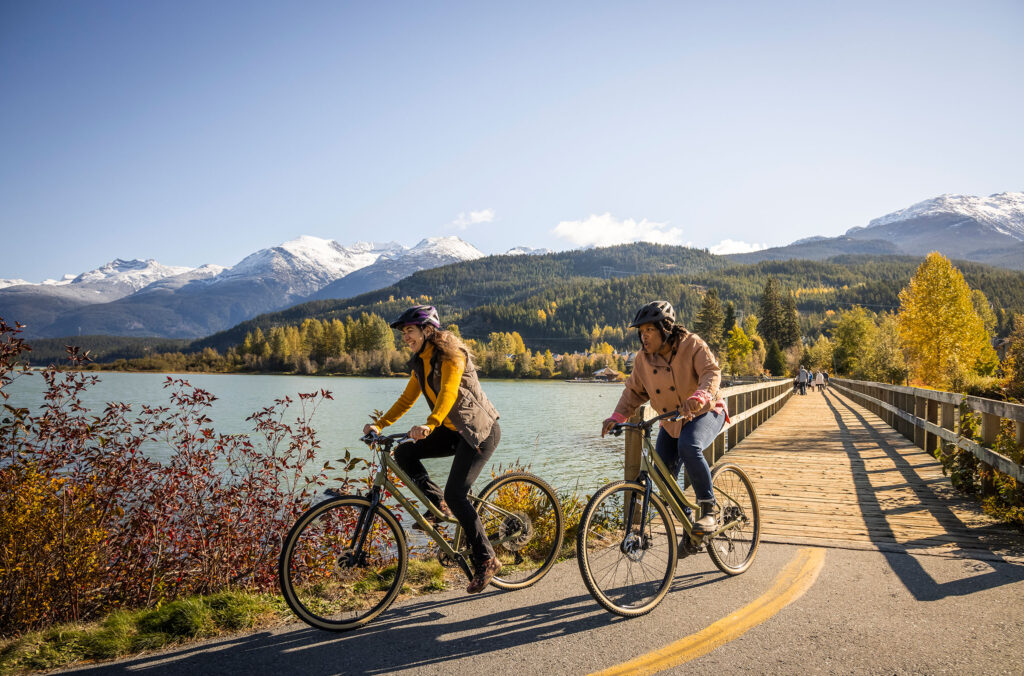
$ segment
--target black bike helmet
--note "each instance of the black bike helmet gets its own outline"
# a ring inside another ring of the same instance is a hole
[[[675,321],[675,310],[669,301],[657,300],[642,306],[636,314],[629,328],[638,328],[645,324],[652,323],[659,329],[663,340],[667,340],[672,331]]]
[[[656,300],[641,307],[636,314],[629,328],[635,328],[648,323],[653,323],[660,326],[667,321],[670,325],[675,323],[675,312],[672,306],[668,301],[660,300]]]
[[[399,328],[405,325],[416,325],[421,326],[430,325],[436,328],[440,329],[439,317],[435,307],[427,305],[418,305],[412,307],[407,310],[396,320],[390,324],[390,328]]]

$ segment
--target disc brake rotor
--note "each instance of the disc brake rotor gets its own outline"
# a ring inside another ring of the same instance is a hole
[[[528,515],[521,511],[517,511],[501,520],[498,530],[498,535],[501,542],[501,546],[510,551],[519,551],[528,544],[535,534],[532,522]]]

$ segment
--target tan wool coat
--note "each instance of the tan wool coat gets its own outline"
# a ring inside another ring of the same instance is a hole
[[[709,394],[709,402],[698,411],[696,415],[712,410],[720,400],[721,371],[718,362],[708,346],[698,335],[687,331],[680,338],[674,349],[667,358],[660,352],[650,356],[642,349],[636,354],[632,371],[625,384],[624,390],[615,409],[615,413],[625,418],[630,417],[638,407],[649,400],[657,415],[674,410],[687,411],[684,402],[700,388]],[[661,425],[672,437],[678,437],[684,422],[664,420]]]

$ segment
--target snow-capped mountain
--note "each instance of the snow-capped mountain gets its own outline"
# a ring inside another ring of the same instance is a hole
[[[902,253],[918,255],[937,250],[946,256],[1019,268],[1024,267],[1024,192],[1005,192],[984,197],[964,195],[942,195],[872,220],[867,226],[851,228],[845,235],[857,240],[878,239],[893,242]]]
[[[381,256],[398,254],[406,249],[395,242],[383,244],[359,242],[349,247],[342,246],[335,241],[309,236],[302,236],[277,246],[261,250],[248,256],[214,280],[215,283],[227,282],[243,278],[270,278],[289,281],[289,294],[298,297],[312,293],[333,281],[372,264]]]
[[[996,232],[1024,242],[1024,192],[1005,192],[984,197],[965,195],[944,195],[917,203],[909,207],[872,220],[867,226],[851,228],[846,234],[852,236],[863,231],[902,223],[919,219],[952,217],[960,223],[974,222],[987,226]]]
[[[9,284],[0,284],[0,287],[28,286],[38,290],[52,291],[66,297],[80,297],[83,301],[98,302],[106,302],[132,294],[160,280],[188,273],[192,268],[180,266],[169,266],[163,265],[152,259],[143,260],[139,259],[125,260],[117,258],[98,268],[76,275],[66,274],[59,280],[48,279],[36,285],[22,280],[0,280],[14,282]]]
[[[541,255],[553,253],[553,250],[546,248],[534,248],[523,246],[519,246],[508,250],[504,255]]]
[[[13,286],[27,285],[31,283],[21,279],[0,279],[0,289],[1,289]]]
[[[0,316],[25,323],[27,337],[98,334],[179,337],[199,337],[221,330],[264,312],[280,309],[302,301],[327,286],[366,271],[352,280],[352,285],[366,291],[385,286],[416,271],[483,256],[479,250],[457,237],[428,238],[409,249],[395,242],[385,243],[359,242],[347,247],[328,239],[304,236],[248,255],[231,268],[210,264],[195,268],[164,266],[152,260],[115,260],[95,270],[40,284],[25,284],[20,280],[9,280],[12,284],[0,288]]]
[[[372,264],[339,279],[312,294],[308,300],[318,300],[338,298],[346,298],[387,286],[416,272],[462,261],[474,260],[485,255],[475,247],[455,236],[426,238],[410,249],[391,252],[382,256]]]
[[[852,227],[841,237],[808,237],[784,247],[777,247],[747,254],[730,255],[731,260],[747,263],[769,260],[802,259],[820,260],[843,254],[890,255],[909,255],[920,256],[935,250],[953,259],[974,261],[1011,269],[1024,269],[1024,192],[1005,192],[984,197],[965,195],[942,195],[874,219],[865,226]]]
[[[140,294],[147,294],[161,291],[165,292],[177,290],[193,282],[208,283],[230,269],[226,267],[213,264],[206,264],[194,269],[189,269],[183,273],[163,278],[146,286],[137,293]]]

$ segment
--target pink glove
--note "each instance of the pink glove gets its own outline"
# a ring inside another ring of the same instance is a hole
[[[698,415],[710,406],[711,396],[706,390],[696,390],[685,402],[686,412],[692,417]]]

